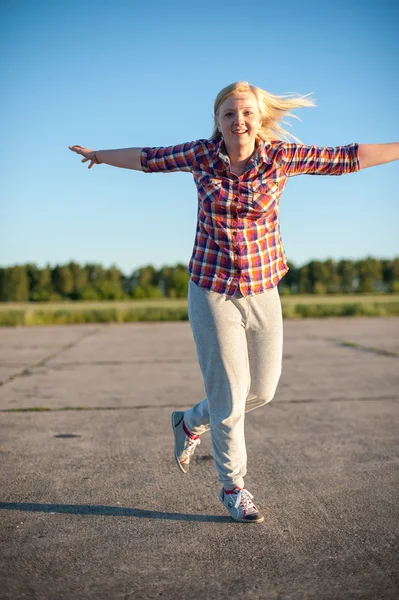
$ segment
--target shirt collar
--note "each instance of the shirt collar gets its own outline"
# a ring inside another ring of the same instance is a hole
[[[256,154],[260,163],[265,163],[270,164],[272,163],[271,152],[271,146],[272,146],[271,142],[263,141],[262,139],[257,145],[257,150]]]
[[[215,154],[216,160],[222,160],[225,164],[229,165],[230,161],[227,152],[224,142],[223,138],[222,138],[216,142],[215,149]]]
[[[265,163],[269,164],[273,162],[270,156],[271,142],[260,141],[256,142],[255,151],[249,164],[250,168],[256,168],[260,166],[260,164]],[[224,164],[229,165],[230,161],[227,152],[223,139],[222,138],[216,142],[215,149],[215,159],[212,163],[212,165],[216,166],[216,164],[220,159]]]

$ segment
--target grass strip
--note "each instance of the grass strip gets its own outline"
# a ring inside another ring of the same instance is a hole
[[[79,307],[52,308],[51,305],[45,308],[41,305],[30,305],[25,308],[0,310],[0,326],[27,326],[100,323],[162,322],[169,321],[188,321],[187,303],[183,304],[180,302],[176,304],[171,301],[170,305],[142,304],[135,306],[128,304],[125,308],[119,304],[115,307],[107,306],[103,308],[97,306],[84,308],[81,303]],[[399,316],[399,301],[389,301],[385,299],[371,301],[369,296],[366,301],[347,302],[343,299],[338,303],[336,299],[332,302],[304,302],[299,297],[294,304],[292,297],[287,302],[283,296],[282,301],[283,316],[285,319],[338,317],[391,316]]]
[[[153,322],[174,321],[184,321],[188,320],[188,313],[186,307],[150,307],[144,308],[139,307],[124,309],[116,308],[68,310],[69,309],[48,310],[41,308],[36,309],[32,308],[24,310],[16,310],[0,311],[0,326],[26,326],[49,325],[78,324],[103,323]]]

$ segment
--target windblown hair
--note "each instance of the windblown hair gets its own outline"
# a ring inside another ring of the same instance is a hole
[[[277,140],[282,140],[289,141],[288,137],[301,144],[299,139],[282,128],[279,123],[290,126],[292,125],[282,120],[285,117],[292,117],[301,120],[297,116],[292,114],[290,111],[300,107],[312,107],[316,106],[315,101],[306,99],[310,94],[303,96],[299,96],[295,94],[289,94],[282,96],[276,96],[262,89],[252,85],[245,81],[240,81],[229,85],[221,90],[215,99],[214,108],[214,128],[210,139],[217,140],[222,137],[217,126],[217,117],[218,111],[221,105],[227,97],[236,95],[239,93],[251,91],[256,97],[261,115],[262,125],[256,137],[264,141]]]

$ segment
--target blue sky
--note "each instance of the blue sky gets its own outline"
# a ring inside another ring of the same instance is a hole
[[[318,107],[296,110],[301,122],[291,119],[294,134],[304,143],[328,146],[399,141],[398,97],[399,87],[399,4],[394,0],[339,0],[330,4],[303,0],[210,2],[97,0],[89,3],[78,1],[3,0],[0,5],[0,37],[2,94],[0,100],[2,123],[0,209],[0,266],[36,262],[39,266],[61,264],[73,260],[119,266],[126,275],[141,265],[188,263],[194,239],[196,220],[196,192],[191,174],[145,174],[102,165],[89,171],[67,147],[75,143],[96,149],[169,145],[211,136],[213,99],[223,86],[242,78],[277,95],[292,92],[303,95],[312,92]],[[398,161],[340,177],[301,176],[290,178],[281,198],[281,232],[288,259],[299,265],[312,259],[399,256]]]

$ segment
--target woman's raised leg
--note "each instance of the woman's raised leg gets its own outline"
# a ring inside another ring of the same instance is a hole
[[[246,304],[240,299],[219,294],[200,288],[190,281],[189,292],[189,317],[197,350],[198,358],[204,381],[207,398],[185,413],[184,420],[187,427],[193,434],[200,434],[210,428],[214,459],[219,480],[226,489],[244,486],[243,479],[246,473],[246,451],[244,435],[244,420],[245,404],[250,388],[250,378],[245,327],[246,313]]]

